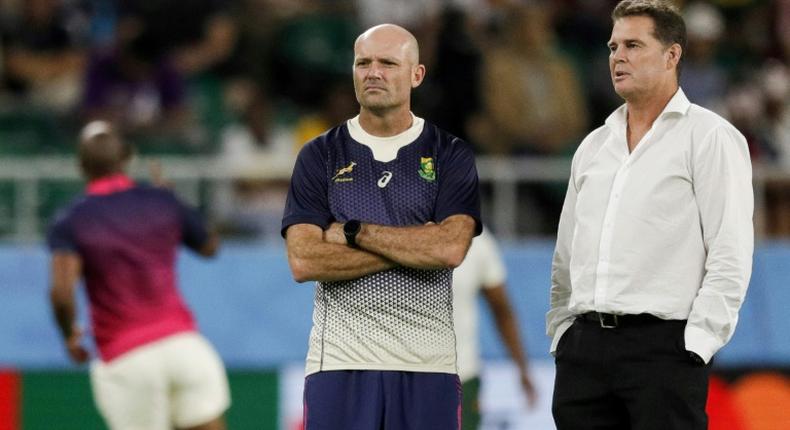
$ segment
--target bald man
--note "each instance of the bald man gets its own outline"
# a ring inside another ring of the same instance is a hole
[[[197,332],[195,321],[176,287],[175,264],[180,243],[206,257],[213,256],[219,246],[216,236],[209,232],[197,213],[180,202],[169,190],[136,184],[123,172],[133,152],[109,123],[97,121],[87,124],[81,132],[78,152],[80,169],[87,180],[86,194],[60,212],[47,233],[51,253],[51,298],[52,308],[69,356],[77,364],[91,359],[83,344],[82,331],[76,323],[75,290],[80,280],[84,281],[90,306],[91,328],[99,355],[91,364],[90,375],[96,406],[112,430],[138,429],[157,430],[185,429],[198,430],[221,430],[225,428],[223,415],[230,403],[229,389],[223,364],[211,345]]]
[[[387,24],[368,29],[355,41],[353,73],[356,96],[361,113],[309,142],[300,152],[293,174],[282,225],[291,270],[297,282],[316,281],[313,323],[306,363],[305,400],[305,429],[459,429],[460,423],[460,383],[457,375],[455,341],[452,316],[452,270],[463,261],[472,238],[480,232],[478,181],[472,150],[466,143],[416,116],[410,110],[411,90],[422,84],[426,68],[419,63],[419,48],[413,36],[402,28]]]

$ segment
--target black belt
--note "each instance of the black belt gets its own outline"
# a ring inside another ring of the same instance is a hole
[[[588,312],[583,314],[577,315],[577,318],[583,321],[598,323],[603,328],[615,328],[627,326],[634,326],[652,324],[668,321],[660,318],[654,315],[645,313],[641,314],[631,314],[619,315],[607,313],[593,312]]]

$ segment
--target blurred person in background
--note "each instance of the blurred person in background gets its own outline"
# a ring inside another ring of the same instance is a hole
[[[474,138],[482,147],[483,152],[489,154],[532,155],[556,155],[568,151],[575,139],[581,136],[587,125],[587,112],[580,86],[572,65],[559,50],[552,27],[547,6],[540,4],[513,4],[504,18],[501,42],[484,51],[482,78],[483,109]]]
[[[755,71],[755,78],[732,89],[726,98],[729,115],[735,125],[744,132],[750,147],[753,161],[765,167],[773,165],[784,171],[790,170],[790,70],[783,62],[776,60],[767,60],[761,69]],[[773,237],[790,237],[790,185],[786,179],[771,177],[765,179],[765,215],[761,218],[765,221],[764,230]]]
[[[685,90],[690,101],[719,113],[723,112],[723,97],[726,93],[728,82],[727,70],[719,64],[717,59],[718,49],[724,30],[724,18],[719,10],[710,4],[699,1],[694,1],[686,6],[683,11],[683,15],[688,31],[688,46],[684,56],[683,72],[680,77],[680,84]]]
[[[0,14],[0,35],[3,64],[0,68],[5,74],[5,87],[28,107],[36,108],[59,114],[71,114],[78,103],[82,85],[82,78],[87,57],[89,33],[89,19],[86,12],[62,0],[26,0],[21,3],[17,12]]]
[[[707,429],[706,406],[710,363],[716,352],[732,338],[750,278],[754,243],[752,217],[754,203],[750,159],[745,138],[735,127],[713,112],[689,102],[678,83],[679,68],[687,37],[682,15],[666,0],[623,0],[612,12],[613,29],[608,44],[610,52],[610,75],[615,90],[626,102],[583,140],[575,154],[554,252],[547,330],[557,366],[552,411],[558,430],[607,429]]]
[[[280,224],[288,186],[287,177],[293,166],[295,155],[294,134],[290,128],[277,123],[270,98],[257,85],[251,85],[238,95],[232,117],[236,118],[222,129],[220,151],[218,155],[218,165],[231,179],[221,185],[225,188],[216,193],[213,203],[218,219],[218,225],[223,235],[237,236],[259,240],[280,240]]]
[[[469,124],[472,140],[483,154],[498,154],[512,156],[569,156],[574,141],[580,137],[586,128],[588,116],[584,96],[572,65],[559,50],[551,24],[548,6],[540,3],[530,4],[517,3],[510,6],[508,14],[503,17],[502,32],[502,43],[493,45],[484,51],[482,75],[482,112]],[[562,187],[560,183],[521,183],[518,190],[520,211],[531,215],[523,218],[517,227],[519,231],[527,234],[550,235],[555,231],[562,204]]]
[[[353,51],[351,47],[360,30],[354,18],[348,2],[320,2],[309,2],[311,7],[282,22],[273,37],[276,43],[272,52],[271,65],[271,80],[270,93],[295,104],[301,113],[311,111],[322,104],[321,100],[328,95],[338,81],[349,81],[349,65],[353,60]]]
[[[481,363],[478,332],[479,318],[477,302],[478,296],[481,292],[494,317],[497,329],[518,371],[519,381],[526,397],[529,406],[534,407],[537,401],[537,392],[529,376],[527,357],[522,347],[518,327],[518,322],[508,298],[506,287],[506,269],[498,246],[495,239],[488,229],[484,228],[483,232],[473,239],[472,243],[462,264],[453,271],[453,319],[456,335],[459,377],[463,385],[462,429],[475,430],[479,428],[481,418],[479,400]]]
[[[78,153],[81,171],[88,182],[85,195],[63,210],[51,225],[47,238],[51,254],[51,296],[52,310],[70,358],[77,364],[91,359],[77,319],[76,289],[80,280],[84,281],[90,309],[92,331],[99,355],[91,364],[90,375],[95,403],[108,426],[114,430],[125,429],[168,430],[172,429],[221,430],[225,428],[223,415],[230,403],[229,387],[223,364],[214,349],[198,331],[193,317],[177,289],[175,267],[179,245],[183,244],[203,256],[212,257],[218,250],[218,237],[209,231],[197,212],[181,203],[171,191],[160,187],[135,184],[124,172],[133,151],[108,122],[90,122],[81,131]]]
[[[411,93],[425,78],[425,66],[420,63],[418,41],[406,29],[387,23],[361,33],[354,45],[353,80],[360,114],[306,144],[297,157],[282,223],[291,273],[298,282],[317,280],[304,392],[305,429],[456,429],[460,427],[461,388],[457,373],[452,314],[452,269],[462,262],[473,236],[480,232],[478,180],[472,150],[466,143],[411,113]]]
[[[122,132],[129,135],[163,135],[186,136],[193,132],[190,126],[194,120],[187,102],[187,91],[184,76],[175,68],[166,51],[153,36],[147,27],[134,25],[119,29],[116,44],[110,49],[99,49],[92,53],[85,77],[85,87],[82,103],[83,116],[87,121],[100,120],[110,121]]]
[[[469,141],[468,124],[470,119],[481,107],[480,80],[482,54],[470,30],[470,22],[465,10],[455,6],[446,6],[440,16],[437,34],[434,71],[427,79],[422,90],[422,96],[417,100],[437,125],[464,140]],[[477,147],[476,142],[469,142]]]
[[[226,0],[157,0],[151,1],[129,0],[119,0],[118,4],[120,25],[124,26],[128,22],[138,22],[143,24],[155,44],[165,51],[176,70],[184,76],[189,77],[208,72],[221,73],[223,67],[228,66],[228,62],[232,59],[238,39],[238,27],[230,9],[231,2]]]
[[[556,0],[549,3],[552,9],[552,19],[562,51],[571,54],[575,68],[575,73],[585,96],[588,113],[588,124],[596,124],[604,121],[611,111],[621,104],[621,99],[612,91],[608,73],[608,53],[605,47],[601,47],[600,41],[609,37],[611,29],[609,24],[612,4],[611,0]]]

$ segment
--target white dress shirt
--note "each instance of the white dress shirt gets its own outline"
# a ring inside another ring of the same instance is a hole
[[[588,134],[574,155],[571,175],[560,221],[552,268],[551,308],[547,315],[547,334],[553,338],[551,349],[553,353],[561,336],[572,323],[574,315],[592,311],[620,314],[650,313],[664,319],[687,319],[685,346],[707,361],[732,337],[751,274],[753,243],[753,198],[750,157],[745,139],[737,129],[715,113],[689,102],[679,89],[633,151],[629,153],[626,136],[627,106],[623,105],[606,120],[605,125]]]

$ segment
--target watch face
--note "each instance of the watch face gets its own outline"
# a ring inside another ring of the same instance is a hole
[[[343,225],[344,235],[345,235],[347,244],[353,247],[356,247],[356,236],[361,229],[361,225],[360,221],[356,220],[349,220]]]
[[[344,233],[347,235],[355,235],[359,232],[361,225],[360,221],[354,220],[348,220],[344,225]]]

